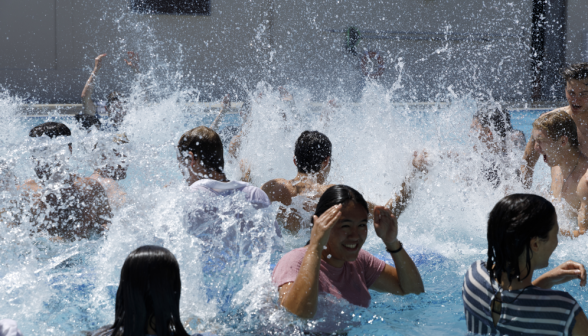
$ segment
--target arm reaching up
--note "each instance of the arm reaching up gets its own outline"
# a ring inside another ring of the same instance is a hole
[[[217,116],[211,125],[210,128],[216,132],[217,132],[218,128],[219,125],[224,115],[231,106],[230,95],[228,94],[226,95],[225,95],[221,103],[221,108],[218,115]]]
[[[415,151],[413,155],[412,166],[413,166],[410,172],[402,183],[400,191],[392,198],[387,202],[386,206],[397,219],[407,207],[412,196],[412,189],[411,184],[418,172],[427,173],[427,168],[428,162],[427,163],[428,154],[424,150],[420,152]]]
[[[526,146],[524,154],[523,159],[525,163],[521,167],[521,179],[523,184],[526,188],[530,188],[532,184],[533,180],[533,175],[534,169],[536,164],[539,159],[540,155],[535,149],[535,141],[532,135]]]
[[[94,87],[94,81],[96,76],[102,65],[102,59],[108,55],[106,54],[101,54],[95,58],[95,65],[93,70],[90,76],[85,85],[81,95],[82,99],[83,107],[83,114],[92,115],[96,115],[96,108],[92,100],[92,96]]]

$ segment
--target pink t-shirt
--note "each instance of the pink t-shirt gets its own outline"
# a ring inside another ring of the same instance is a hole
[[[371,300],[371,296],[368,290],[378,278],[386,265],[384,261],[380,260],[364,250],[360,250],[358,257],[354,262],[345,262],[343,268],[337,268],[328,264],[325,260],[321,260],[319,280],[319,292],[323,292],[331,294],[338,298],[342,298],[355,305],[364,307],[368,307]],[[304,247],[293,250],[282,257],[274,269],[272,277],[274,284],[279,287],[287,283],[295,281],[307,248]]]

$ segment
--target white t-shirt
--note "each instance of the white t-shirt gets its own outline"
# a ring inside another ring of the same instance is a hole
[[[0,320],[0,336],[22,336],[22,334],[17,327],[17,325],[16,321],[7,319],[2,319],[4,320]]]
[[[193,191],[207,191],[211,193],[211,196],[228,196],[233,194],[236,192],[243,192],[247,200],[257,208],[264,208],[269,206],[271,202],[265,192],[258,188],[245,182],[237,181],[223,182],[210,179],[202,179],[194,183],[189,187]]]

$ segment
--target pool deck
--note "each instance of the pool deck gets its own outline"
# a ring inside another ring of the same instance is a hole
[[[82,113],[82,104],[24,104],[19,108],[19,112],[26,117],[45,117],[51,115],[62,115],[67,116]],[[551,109],[567,105],[567,102],[544,102],[522,103],[504,103],[511,112],[534,110],[540,110]],[[186,106],[195,106],[194,110],[200,113],[207,113],[219,110],[221,106],[220,102],[199,102],[195,103],[186,103]],[[406,106],[415,111],[424,110],[433,106],[444,107],[450,104],[446,102],[432,103],[434,102],[418,102],[416,103],[392,103],[392,105],[399,106]],[[236,114],[243,104],[242,102],[232,102],[228,114]],[[313,109],[320,110],[327,105],[323,102],[313,102],[305,105],[310,105]],[[104,115],[104,106],[97,104],[97,111],[99,115]],[[360,105],[355,103],[351,105]]]

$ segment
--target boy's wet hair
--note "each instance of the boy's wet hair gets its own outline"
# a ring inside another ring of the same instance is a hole
[[[295,155],[298,172],[307,174],[312,173],[317,173],[320,169],[322,164],[327,158],[331,156],[332,145],[327,136],[317,131],[304,131],[297,140],[295,146]]]
[[[182,160],[187,156],[188,152],[193,152],[195,159],[200,160],[206,168],[214,170],[219,173],[223,173],[224,167],[223,145],[220,136],[213,130],[205,126],[200,126],[184,133],[179,140],[177,147]]]
[[[121,94],[117,92],[111,92],[107,97],[106,108],[110,108],[113,103],[118,102],[122,102],[123,100],[123,98]]]
[[[29,137],[40,137],[44,135],[48,136],[50,138],[55,138],[61,136],[71,136],[71,131],[65,124],[56,122],[47,122],[36,126],[31,129],[29,133]]]
[[[545,131],[548,137],[554,141],[558,140],[562,136],[566,136],[569,142],[572,147],[578,147],[579,145],[576,124],[569,114],[562,110],[553,112],[546,113],[538,117],[533,123],[533,128]]]
[[[74,115],[76,120],[83,129],[87,130],[91,129],[92,126],[96,126],[98,130],[99,129],[101,128],[101,123],[98,117],[94,115],[80,114]]]
[[[487,127],[498,134],[503,140],[512,129],[511,123],[510,114],[508,110],[499,105],[484,105],[478,109],[478,111],[474,114],[473,118],[478,120],[478,121],[483,127]]]
[[[560,73],[566,82],[573,79],[578,80],[582,80],[588,78],[588,62],[581,62],[583,63],[578,63],[570,65],[562,69]]]

